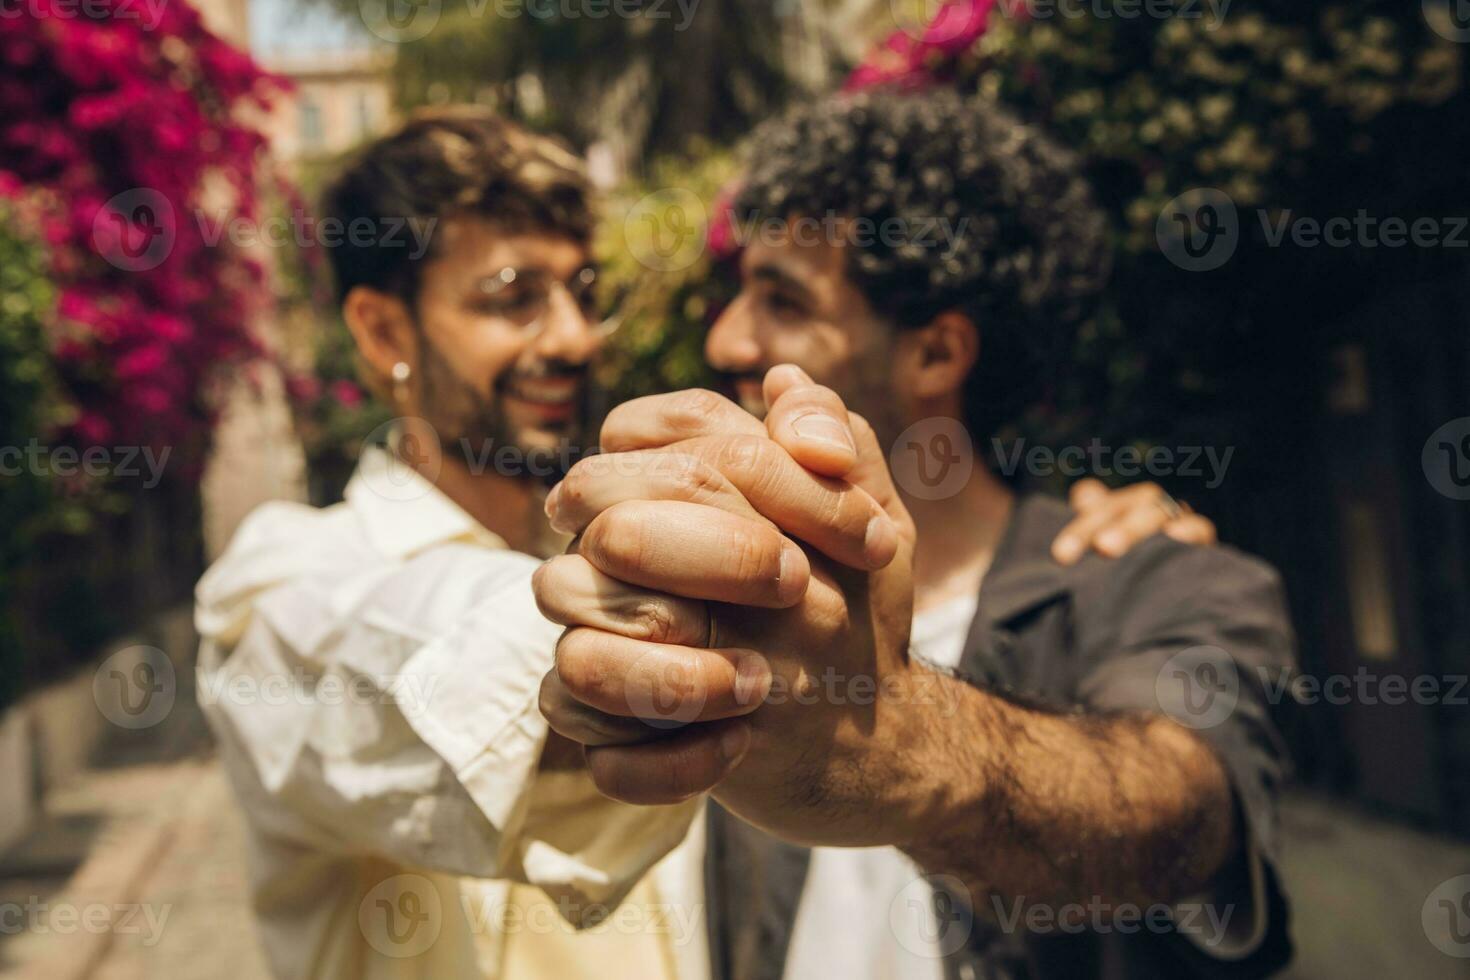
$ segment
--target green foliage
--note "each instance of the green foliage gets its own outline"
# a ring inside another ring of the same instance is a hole
[[[54,307],[55,291],[45,274],[41,251],[14,230],[8,217],[0,213],[0,447],[23,447],[38,433],[45,411],[44,398],[52,382],[44,324]],[[20,630],[14,605],[15,576],[26,559],[37,529],[52,504],[51,489],[40,476],[6,458],[0,478],[0,526],[6,530],[0,537],[0,664],[13,668],[20,658]],[[17,670],[0,668],[0,707],[9,702],[17,692]]]
[[[1102,313],[1077,339],[1048,404],[1033,412],[1023,428],[1034,440],[1075,442],[1096,434],[1115,446],[1131,441],[1247,445],[1265,470],[1290,462],[1270,455],[1289,452],[1277,425],[1320,397],[1313,367],[1353,309],[1395,280],[1454,273],[1462,258],[1444,249],[1298,248],[1268,241],[1263,225],[1294,216],[1444,216],[1470,205],[1461,153],[1467,135],[1461,47],[1435,34],[1418,4],[1347,0],[1312,4],[1267,2],[1202,18],[993,17],[990,30],[953,66],[956,85],[1000,101],[1076,150],[1113,225],[1116,267]],[[1234,202],[1240,219],[1239,248],[1224,266],[1206,273],[1184,271],[1169,263],[1156,238],[1159,216],[1176,196],[1202,188],[1222,189]]]
[[[1343,158],[1365,160],[1393,150],[1381,125],[1396,111],[1444,104],[1460,87],[1461,48],[1431,32],[1418,5],[1354,2],[1278,10],[1230,11],[1216,23],[1212,17],[1135,18],[1055,17],[1030,21],[994,17],[991,29],[969,55],[960,82],[1022,111],[1084,157],[1105,200],[1117,211],[1123,246],[1131,252],[1157,252],[1153,226],[1164,204],[1187,189],[1209,186],[1225,190],[1239,207],[1279,206],[1322,178],[1329,166],[1340,191],[1355,176]]]
[[[607,199],[595,249],[601,264],[608,303],[623,319],[600,360],[599,381],[619,400],[662,391],[710,384],[710,375],[703,356],[703,340],[713,314],[728,297],[729,287],[724,278],[715,274],[705,246],[709,205],[736,170],[731,154],[712,147],[698,146],[690,157],[665,157],[655,162],[646,181],[624,185]],[[659,260],[659,251],[676,246],[667,262]]]

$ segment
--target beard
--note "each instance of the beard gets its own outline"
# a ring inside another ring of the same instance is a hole
[[[510,475],[531,476],[553,482],[563,476],[580,454],[580,441],[587,419],[587,367],[557,362],[544,364],[539,371],[530,372],[512,367],[493,380],[488,397],[454,371],[446,358],[428,340],[421,340],[420,351],[424,417],[438,435],[444,455],[460,460],[475,473],[493,467]],[[579,398],[570,418],[566,422],[542,423],[516,420],[505,403],[505,388],[516,380],[535,377],[574,378],[581,381]]]

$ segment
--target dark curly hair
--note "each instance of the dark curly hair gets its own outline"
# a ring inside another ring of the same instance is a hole
[[[758,128],[751,140],[749,169],[735,204],[736,221],[753,222],[836,215],[879,227],[896,220],[899,228],[922,229],[943,221],[948,233],[925,242],[870,236],[853,245],[849,274],[871,305],[900,329],[925,325],[941,312],[958,308],[980,328],[982,355],[966,386],[966,412],[975,438],[984,438],[1015,418],[1040,392],[1038,385],[1081,321],[1091,315],[1110,266],[1104,219],[1073,155],[993,104],[944,90],[909,93],[882,90],[835,97],[803,106]]]

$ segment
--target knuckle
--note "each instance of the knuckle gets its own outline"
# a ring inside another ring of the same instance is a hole
[[[679,632],[677,615],[671,604],[663,599],[652,597],[642,597],[637,599],[629,617],[631,626],[636,632],[636,638],[655,643],[669,643],[676,639]]]
[[[677,431],[686,431],[699,428],[709,417],[721,411],[727,401],[721,395],[709,389],[701,388],[692,388],[677,393],[671,396],[663,403],[664,413],[664,422]]]
[[[555,728],[559,719],[562,703],[557,687],[559,680],[555,670],[547,673],[542,679],[538,692],[538,709],[542,715]]]
[[[701,503],[718,495],[722,488],[722,480],[714,470],[691,456],[680,456],[671,460],[669,464],[672,468],[672,482],[676,493],[680,498],[697,503]]]
[[[538,607],[544,616],[548,613],[546,600],[550,598],[552,590],[548,588],[547,579],[551,562],[549,561],[538,566],[533,572],[531,579],[532,592]]]
[[[567,472],[560,484],[559,495],[561,506],[580,510],[585,506],[587,498],[587,478],[592,459],[600,458],[600,456],[578,462]]]
[[[774,446],[768,440],[749,436],[731,436],[717,441],[715,454],[716,468],[727,477],[733,474],[747,474],[754,477],[760,476],[770,460],[769,447]]]
[[[598,699],[605,694],[611,682],[612,670],[598,631],[586,627],[568,630],[559,641],[556,652],[555,670],[560,681],[567,691],[580,700]]]
[[[633,566],[641,564],[649,552],[652,542],[646,523],[641,517],[643,509],[638,501],[620,501],[601,513],[588,525],[583,535],[580,550],[590,563],[607,573],[609,569],[605,566],[626,563]]]
[[[779,564],[780,543],[765,529],[752,524],[750,528],[730,534],[729,549],[731,566],[738,581],[755,583],[770,580],[773,585]]]

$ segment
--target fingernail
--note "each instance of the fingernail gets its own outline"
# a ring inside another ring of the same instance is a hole
[[[791,424],[796,434],[805,439],[855,452],[855,446],[848,428],[836,419],[824,413],[814,412],[794,419]]]
[[[777,582],[777,597],[786,605],[793,605],[800,601],[807,587],[796,577],[796,572],[805,558],[800,549],[793,543],[786,541],[783,545],[780,560]]]
[[[735,684],[735,696],[738,704],[743,707],[753,706],[762,701],[769,692],[772,676],[764,657],[754,651],[744,651],[737,664],[737,672]]]
[[[870,567],[875,569],[884,567],[893,559],[897,550],[897,532],[891,520],[884,515],[877,515],[870,520],[865,531],[864,556]]]
[[[1057,540],[1054,544],[1054,553],[1057,560],[1065,564],[1069,564],[1075,561],[1081,556],[1082,545],[1075,537],[1065,537]]]
[[[544,502],[544,512],[548,518],[554,520],[557,503],[561,486],[558,484],[550,490]]]
[[[1126,547],[1126,538],[1121,532],[1113,531],[1104,531],[1098,537],[1097,542],[1100,549],[1109,553],[1120,552]]]
[[[726,762],[732,766],[740,761],[749,748],[750,742],[750,733],[747,725],[739,722],[728,726],[720,737],[719,744],[722,755]]]

